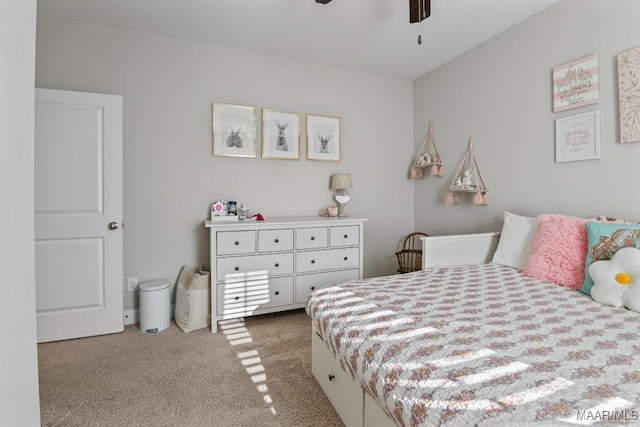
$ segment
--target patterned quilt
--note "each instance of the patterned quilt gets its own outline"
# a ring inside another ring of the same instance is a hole
[[[340,283],[317,290],[307,300],[306,310],[322,338],[341,365],[399,426],[550,425],[638,425],[640,417],[640,313],[600,305],[581,293],[524,276],[518,270],[495,264],[469,266],[439,267],[414,273]]]

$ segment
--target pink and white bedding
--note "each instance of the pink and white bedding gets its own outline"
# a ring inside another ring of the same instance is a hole
[[[497,264],[483,264],[474,266],[438,267],[414,273],[346,282],[316,290],[308,299],[306,309],[318,333],[340,364],[385,411],[398,425],[415,426],[454,425],[458,426],[543,424],[550,425],[637,424],[640,414],[640,313],[600,305],[584,294],[522,275],[518,270]]]

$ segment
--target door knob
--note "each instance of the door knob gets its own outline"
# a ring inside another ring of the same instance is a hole
[[[118,222],[110,222],[108,226],[110,230],[115,230],[119,228],[119,226]]]

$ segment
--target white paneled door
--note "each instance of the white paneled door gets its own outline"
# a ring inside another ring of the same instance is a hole
[[[38,342],[54,341],[123,331],[123,245],[122,100],[121,96],[43,89],[36,89],[35,112],[35,245],[37,330]]]

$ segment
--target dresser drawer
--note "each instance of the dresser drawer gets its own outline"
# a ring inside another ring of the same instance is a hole
[[[280,229],[276,230],[258,230],[258,251],[261,252],[289,251],[293,250],[293,229]]]
[[[356,269],[331,271],[329,272],[315,273],[296,276],[295,293],[295,303],[305,303],[310,293],[315,290],[329,284],[348,281],[358,279],[360,275],[360,271],[357,267]]]
[[[258,277],[285,275],[293,274],[293,253],[281,253],[277,254],[271,254],[247,256],[226,257],[217,259],[216,268],[216,278],[217,282],[226,281],[246,280]]]
[[[329,242],[331,247],[350,246],[355,246],[359,244],[360,237],[360,233],[359,226],[339,226],[337,227],[331,227],[329,230],[329,234],[330,238]]]
[[[300,228],[296,230],[296,249],[303,249],[326,248],[328,241],[327,227],[316,227],[314,228]]]
[[[353,248],[335,249],[300,252],[296,253],[296,273],[311,272],[325,270],[353,268],[359,266],[359,248]]]
[[[255,253],[256,251],[256,230],[250,230],[248,231],[233,231],[219,232],[216,234],[217,250],[217,255],[229,255]]]
[[[217,314],[229,316],[240,315],[250,315],[253,311],[273,307],[293,304],[293,296],[294,292],[293,281],[293,277],[283,277],[279,278],[260,279],[237,282],[222,283],[217,285]]]

